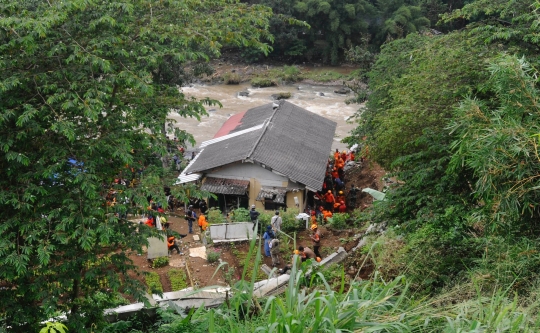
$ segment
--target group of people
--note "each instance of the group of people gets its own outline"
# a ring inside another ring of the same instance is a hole
[[[154,201],[150,200],[150,204],[147,208],[146,221],[143,223],[150,227],[154,227],[158,230],[169,229],[169,223],[164,215],[165,212],[161,204],[153,202]]]

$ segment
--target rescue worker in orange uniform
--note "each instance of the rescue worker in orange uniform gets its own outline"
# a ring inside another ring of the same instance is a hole
[[[339,190],[338,195],[336,199],[337,202],[340,202],[345,200],[345,197],[343,191],[340,191]]]
[[[336,147],[336,150],[334,154],[334,161],[337,160],[337,159],[340,155],[340,153],[338,149]]]
[[[201,213],[198,219],[198,224],[200,228],[201,232],[204,232],[208,226],[208,221],[207,223],[206,217],[205,215]]]
[[[331,218],[333,215],[333,213],[331,211],[325,210],[323,212],[323,220],[326,224],[327,220],[327,218]]]
[[[330,190],[324,195],[325,200],[326,210],[328,210],[333,211],[335,200],[334,196]]]
[[[169,238],[168,236],[168,248],[169,252],[172,252],[173,249],[176,249],[178,255],[179,254],[181,253],[179,248],[177,244],[174,236],[170,236]]]
[[[344,200],[341,200],[340,203],[339,209],[338,207],[340,213],[345,213],[346,211],[346,206]]]
[[[331,174],[332,175],[332,179],[339,178],[339,173],[337,168],[334,168]]]

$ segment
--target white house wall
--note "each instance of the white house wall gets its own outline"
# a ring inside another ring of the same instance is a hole
[[[235,163],[207,173],[207,176],[228,179],[239,179],[246,180],[257,179],[260,184],[264,186],[286,187],[288,183],[288,177],[281,176],[252,163]]]

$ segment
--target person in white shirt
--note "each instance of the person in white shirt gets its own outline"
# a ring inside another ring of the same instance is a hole
[[[277,236],[278,233],[276,232],[281,231],[282,219],[279,215],[280,213],[281,212],[277,211],[275,212],[275,216],[272,217],[271,222],[272,228]]]

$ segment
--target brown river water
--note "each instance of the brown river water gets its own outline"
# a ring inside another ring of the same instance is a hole
[[[248,83],[236,85],[194,85],[182,88],[182,92],[188,97],[202,98],[207,97],[218,100],[222,103],[223,107],[215,106],[206,107],[209,116],[203,116],[200,121],[194,118],[182,118],[177,114],[173,112],[169,117],[177,121],[176,126],[192,134],[197,142],[196,146],[203,142],[212,138],[227,119],[234,114],[245,111],[251,108],[272,102],[271,95],[281,92],[290,92],[292,96],[287,100],[292,103],[336,122],[337,127],[332,148],[341,150],[348,147],[340,141],[356,126],[346,120],[361,107],[357,104],[345,104],[346,99],[352,97],[351,93],[344,95],[334,93],[333,91],[341,87],[301,83],[264,88],[254,88]],[[238,96],[239,91],[249,91],[249,97]]]

